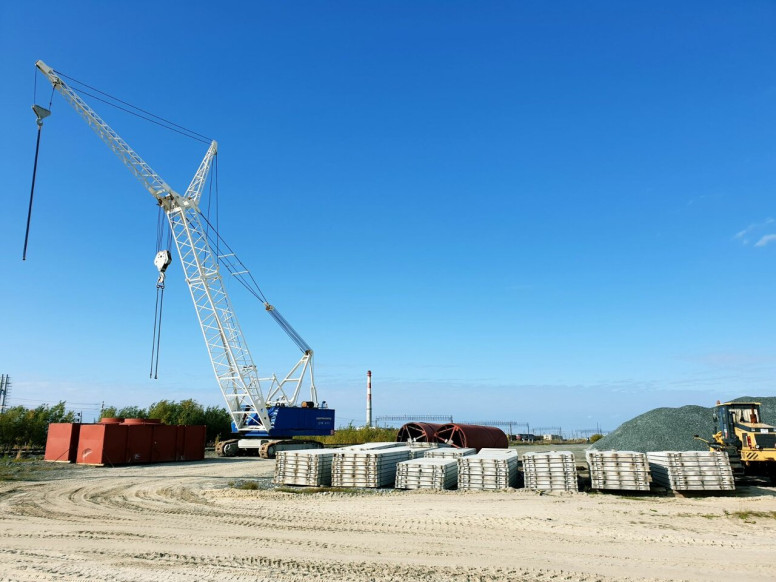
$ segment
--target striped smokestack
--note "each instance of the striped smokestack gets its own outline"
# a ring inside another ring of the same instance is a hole
[[[372,424],[372,389],[371,378],[372,374],[370,370],[367,373],[367,392],[366,415],[366,426],[371,428]]]

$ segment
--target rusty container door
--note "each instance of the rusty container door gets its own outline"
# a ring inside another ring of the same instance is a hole
[[[125,454],[125,459],[127,464],[133,464],[150,463],[152,455],[153,435],[153,430],[155,425],[142,423],[126,423],[127,433],[127,444]]]
[[[176,454],[175,461],[181,461],[185,460],[185,431],[186,427],[182,425],[176,425],[176,437],[175,454]]]
[[[101,424],[82,425],[80,429],[77,452],[76,462],[80,464],[99,465],[124,465],[127,440],[127,426],[119,424]]]
[[[53,423],[49,425],[46,445],[44,457],[44,461],[59,462],[75,462],[77,454],[78,444],[78,440],[81,424],[77,423]]]
[[[206,433],[206,425],[198,425],[196,426],[191,426],[179,427],[184,429],[185,435],[184,458],[180,460],[191,461],[203,460],[204,456]]]
[[[153,432],[153,439],[151,453],[151,462],[170,462],[176,460],[176,449],[178,426],[173,426],[161,424],[152,424]]]

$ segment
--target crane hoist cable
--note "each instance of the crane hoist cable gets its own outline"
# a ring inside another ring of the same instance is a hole
[[[209,238],[210,227],[211,204],[214,204],[215,224],[216,232],[219,227],[220,208],[219,203],[218,174],[218,156],[217,153],[213,158],[213,163],[209,178],[209,185],[208,200],[206,220],[206,233]],[[215,246],[215,253],[218,258],[219,255],[219,242],[216,237]],[[215,181],[215,196],[213,195],[214,185]]]
[[[164,297],[166,271],[172,261],[170,249],[172,245],[172,233],[166,228],[167,222],[160,205],[157,223],[156,253],[154,263],[159,273],[156,285],[156,297],[152,343],[150,378],[158,379],[158,372]]]
[[[53,100],[54,91],[53,87],[48,108],[45,108],[36,104],[31,107],[36,116],[37,132],[36,144],[30,196],[28,210],[22,259],[26,260],[27,249],[28,245],[31,217],[38,160],[42,126],[43,126],[43,120],[51,114],[51,108]],[[36,100],[37,86],[36,82],[37,74],[35,78],[34,97],[34,101]]]

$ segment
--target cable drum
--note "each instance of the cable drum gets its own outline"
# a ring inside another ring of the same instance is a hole
[[[431,423],[417,422],[411,422],[404,425],[399,429],[396,441],[399,442],[438,442],[435,437],[436,431],[444,425]]]
[[[485,448],[508,448],[508,439],[506,434],[499,428],[487,426],[450,423],[439,426],[435,433],[434,438],[437,442],[443,442],[459,448],[474,448],[478,450]]]

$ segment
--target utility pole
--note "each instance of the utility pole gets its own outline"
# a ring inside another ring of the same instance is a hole
[[[10,376],[6,374],[2,374],[0,377],[0,414],[5,413],[6,407],[6,400],[9,389],[11,384],[10,380]]]

